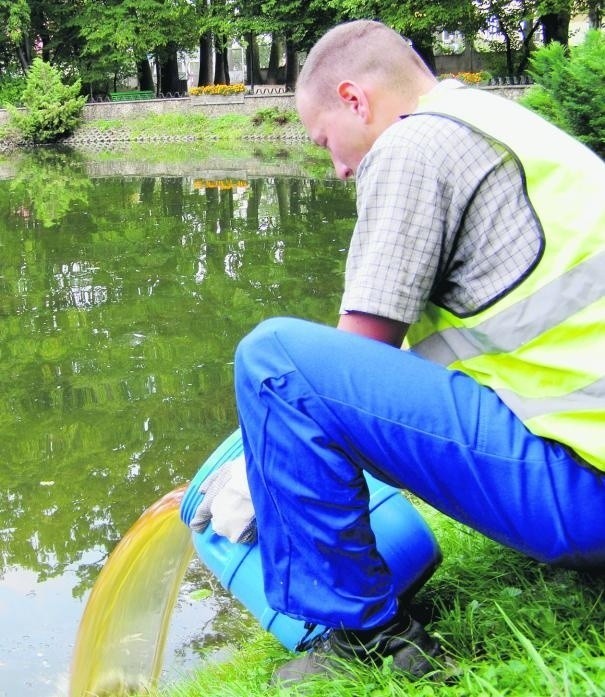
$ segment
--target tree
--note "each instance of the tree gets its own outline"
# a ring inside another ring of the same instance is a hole
[[[227,47],[227,37],[224,35],[215,35],[214,39],[215,41],[215,61],[214,84],[229,84],[230,80],[229,75]]]
[[[195,16],[195,26],[198,36],[199,66],[197,86],[202,86],[212,84],[212,57],[213,39],[209,21],[209,15],[210,11],[209,4],[210,0],[193,0],[193,4]]]
[[[588,16],[589,24],[590,28],[598,29],[602,27],[603,19],[603,4],[602,0],[588,0],[586,3],[586,9]]]
[[[260,66],[260,60],[258,42],[258,36],[252,32],[247,35],[246,54],[246,72],[248,81],[251,86],[257,85],[263,82]]]
[[[555,40],[566,47],[568,45],[569,35],[569,26],[574,4],[573,0],[539,0],[536,5],[536,9],[542,29],[542,36],[544,44],[548,44]]]
[[[210,31],[201,32],[199,39],[199,61],[198,86],[208,85],[212,83],[212,35]]]
[[[79,95],[81,85],[78,80],[70,86],[63,84],[59,71],[41,58],[36,56],[28,73],[26,86],[22,96],[24,111],[20,111],[10,105],[11,123],[18,131],[26,142],[39,143],[48,143],[55,142],[70,134],[78,124],[86,98]]]
[[[449,31],[459,30],[472,37],[478,26],[477,11],[473,0],[443,0],[428,3],[420,0],[328,0],[329,5],[350,19],[359,19],[363,18],[378,19],[410,39],[417,50],[431,69],[435,71],[433,47],[435,33],[445,29]]]
[[[267,84],[276,84],[278,81],[278,77],[280,65],[280,60],[281,56],[284,51],[284,42],[282,37],[274,31],[272,37],[267,75]]]
[[[506,74],[510,76],[522,73],[526,65],[532,46],[534,37],[540,26],[539,16],[535,12],[535,3],[519,2],[511,2],[506,0],[488,1],[476,4],[482,21],[482,28],[495,35],[494,39],[489,42],[490,49],[496,53],[501,52],[501,37],[503,41],[506,64]]]
[[[195,29],[197,33],[200,52],[200,64],[198,80],[198,86],[210,84],[229,84],[228,45],[230,40],[239,33],[235,28],[238,5],[224,0],[191,0],[195,13],[196,20]],[[214,72],[212,57],[214,52]]]
[[[98,83],[109,78],[113,81],[114,90],[117,81],[128,75],[138,75],[147,82],[150,76],[143,68],[143,62],[150,56],[156,60],[157,82],[160,91],[178,91],[177,54],[179,50],[191,50],[197,45],[199,37],[196,27],[196,7],[186,0],[174,0],[168,3],[161,0],[83,0],[84,7],[78,18],[79,32],[86,42],[82,54],[86,62],[82,77],[90,83]]]
[[[264,31],[272,33],[274,37],[281,37],[285,43],[286,61],[286,73],[285,80],[287,89],[294,89],[298,73],[298,56],[299,52],[308,50],[325,31],[343,18],[337,9],[330,7],[329,3],[319,0],[313,0],[306,2],[299,0],[264,0],[262,4],[263,16],[265,24]]]
[[[180,92],[180,84],[178,66],[178,47],[174,42],[170,42],[165,46],[154,50],[157,70],[156,79],[159,93],[165,95],[174,94]]]
[[[24,73],[29,69],[36,55],[40,55],[47,61],[61,67],[62,71],[72,70],[81,52],[83,43],[77,29],[77,18],[81,10],[83,0],[0,0],[0,19],[6,28],[5,47],[12,51]]]
[[[0,20],[4,29],[3,46],[6,57],[6,62],[11,62],[10,55],[15,54],[22,69],[25,73],[31,62],[31,44],[28,39],[30,24],[30,9],[27,0],[0,0]]]

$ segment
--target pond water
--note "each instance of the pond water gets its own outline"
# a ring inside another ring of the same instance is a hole
[[[238,340],[261,319],[286,313],[332,324],[336,321],[346,250],[355,212],[353,187],[330,178],[326,163],[311,163],[292,150],[225,158],[223,154],[155,148],[123,156],[40,149],[0,165],[0,564],[0,697],[52,697],[65,695],[75,634],[89,592],[107,556],[144,509],[173,488],[188,481],[211,451],[237,426],[232,391],[232,356]],[[219,591],[206,601],[191,601],[189,591],[209,582],[202,568],[193,563],[182,592],[169,639],[165,673],[168,680],[199,660],[198,649],[208,651],[226,644],[236,611]]]

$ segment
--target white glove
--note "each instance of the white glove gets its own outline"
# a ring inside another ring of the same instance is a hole
[[[189,525],[194,531],[203,532],[211,521],[216,534],[226,537],[231,543],[246,543],[250,544],[256,541],[256,524],[254,511],[247,479],[245,457],[242,455],[236,459],[226,462],[204,480],[199,489],[204,496],[195,513]]]

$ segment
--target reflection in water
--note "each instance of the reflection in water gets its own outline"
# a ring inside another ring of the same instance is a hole
[[[100,267],[92,266],[87,262],[76,261],[64,266],[54,274],[56,296],[62,296],[65,304],[80,308],[86,308],[107,302],[107,286],[101,285],[94,285],[93,281],[94,275]]]
[[[71,150],[37,148],[26,153],[20,160],[18,173],[11,182],[10,191],[15,197],[16,202],[12,209],[13,214],[22,218],[28,226],[50,228],[59,224],[68,213],[78,205],[86,206],[91,182],[85,171],[84,164],[75,152]]]
[[[82,602],[112,548],[147,506],[195,474],[201,462],[237,426],[232,391],[232,356],[239,338],[265,317],[288,314],[333,323],[336,319],[346,247],[355,210],[352,186],[337,182],[290,177],[238,178],[214,187],[212,174],[202,171],[191,177],[89,177],[81,160],[41,149],[25,159],[16,179],[0,181],[0,429],[0,623],[4,630],[0,647],[0,697],[51,697],[54,689],[42,686],[67,668]],[[36,577],[35,594],[44,595],[45,583],[61,580],[63,590],[48,616],[60,609],[65,620],[52,631],[53,658],[38,646],[36,632],[24,643],[20,623],[11,619],[12,596],[8,586],[16,573]],[[20,660],[31,686],[9,673]],[[12,645],[26,646],[18,656],[3,653]],[[30,666],[37,665],[42,677],[32,676]]]

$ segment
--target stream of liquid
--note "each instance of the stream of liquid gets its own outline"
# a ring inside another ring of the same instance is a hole
[[[132,694],[150,687],[156,683],[162,667],[162,658],[171,617],[182,581],[193,554],[191,531],[180,521],[179,508],[186,486],[181,486],[168,493],[147,509],[129,530],[112,552],[93,587],[80,624],[73,657],[69,697],[82,697]]]

